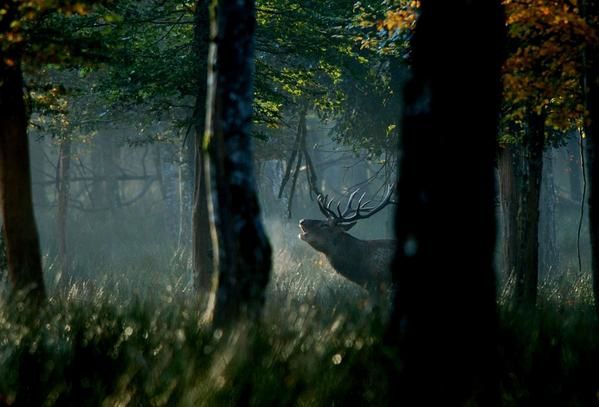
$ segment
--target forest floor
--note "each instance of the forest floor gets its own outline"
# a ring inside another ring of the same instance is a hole
[[[166,276],[148,267],[137,270],[140,281],[151,282],[141,289],[138,281],[127,277],[136,273],[132,270],[94,282],[64,278],[49,269],[47,278],[51,296],[45,309],[33,325],[20,323],[15,307],[0,306],[0,405],[53,406],[197,406],[236,405],[249,399],[249,405],[269,406],[302,405],[387,405],[387,378],[380,362],[384,350],[380,340],[381,327],[364,308],[366,294],[333,274],[318,257],[302,261],[291,252],[279,250],[262,326],[252,332],[240,325],[231,336],[208,329],[198,315],[187,271]],[[565,284],[563,278],[542,285],[538,313],[527,315],[512,311],[500,299],[500,337],[502,406],[535,405],[583,406],[599,404],[599,321],[593,312],[587,287],[589,281],[579,278],[579,284]],[[185,269],[173,263],[173,269]]]

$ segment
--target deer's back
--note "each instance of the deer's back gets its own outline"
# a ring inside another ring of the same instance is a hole
[[[390,267],[392,262],[396,247],[396,241],[392,240],[373,240],[369,241],[366,241],[367,245],[367,251],[372,254],[369,256],[372,263],[373,269],[378,270],[385,270],[389,272]],[[390,280],[390,274],[389,277]]]
[[[395,253],[396,243],[394,240],[372,240],[367,242],[367,251],[368,253],[370,274],[374,277],[379,284],[384,284],[389,285],[391,282],[391,264]]]

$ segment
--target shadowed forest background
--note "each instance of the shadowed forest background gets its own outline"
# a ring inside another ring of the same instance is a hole
[[[595,0],[448,0],[442,1],[179,0],[15,1],[0,2],[0,193],[2,209],[0,256],[0,406],[392,405],[557,406],[599,406],[599,155],[599,2]]]

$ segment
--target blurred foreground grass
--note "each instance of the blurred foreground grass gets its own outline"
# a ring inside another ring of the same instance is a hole
[[[381,364],[384,350],[380,342],[381,327],[364,309],[365,294],[333,274],[318,259],[286,250],[277,252],[274,275],[270,286],[263,324],[253,331],[240,324],[229,337],[202,325],[195,304],[186,265],[176,261],[168,266],[179,271],[165,274],[148,263],[145,267],[123,271],[92,282],[53,274],[51,264],[48,275],[51,297],[47,306],[32,326],[19,323],[19,308],[0,306],[0,405],[43,406],[187,406],[248,405],[273,406],[388,405],[388,382]],[[556,288],[559,281],[544,283],[538,312],[534,315],[519,313],[501,303],[500,353],[502,357],[501,383],[503,406],[535,405],[578,406],[599,405],[599,322],[593,312],[586,279],[579,279],[580,286],[570,284],[564,289]]]

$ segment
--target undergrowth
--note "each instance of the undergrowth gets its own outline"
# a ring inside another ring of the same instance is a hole
[[[382,328],[364,306],[366,295],[362,290],[336,276],[319,258],[279,250],[262,324],[256,328],[242,323],[229,333],[214,331],[201,323],[185,262],[165,262],[165,266],[179,271],[168,274],[150,266],[125,271],[91,281],[57,277],[49,263],[50,298],[44,310],[30,323],[21,322],[19,306],[0,306],[0,405],[43,406],[187,406],[254,405],[258,406],[388,405],[388,382],[381,361],[385,351],[380,341]],[[531,314],[510,309],[504,297],[500,303],[501,405],[509,406],[536,405],[583,406],[599,404],[599,322],[583,287],[558,289],[550,284],[563,284],[556,280],[542,286],[538,310]]]

